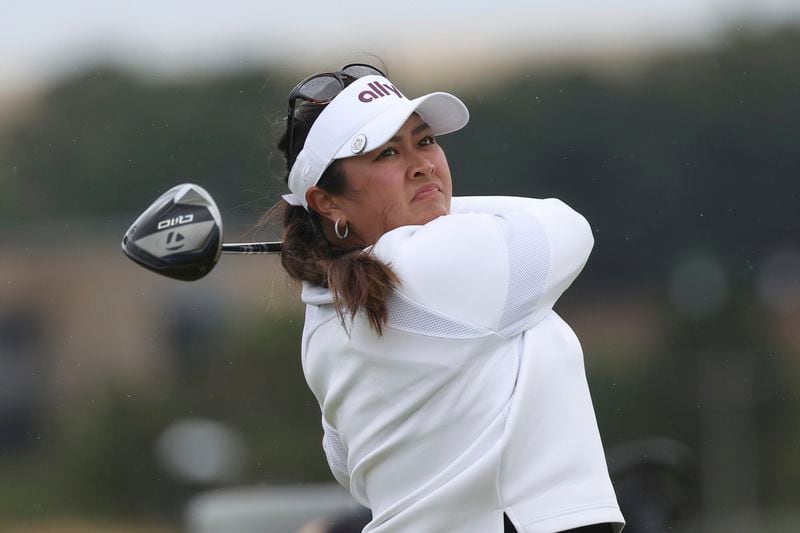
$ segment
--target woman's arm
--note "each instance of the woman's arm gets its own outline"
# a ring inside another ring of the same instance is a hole
[[[405,226],[383,236],[375,246],[376,254],[391,263],[401,280],[400,292],[420,305],[461,321],[506,335],[512,335],[531,327],[543,318],[582,269],[593,246],[592,232],[586,219],[558,199],[533,199],[510,197],[453,198],[451,215],[441,217],[423,226]]]
[[[451,200],[451,207],[450,214],[471,213],[477,213],[500,214],[528,209],[532,203],[541,202],[544,200],[533,199],[524,197],[502,196],[467,196],[465,197],[453,197]]]

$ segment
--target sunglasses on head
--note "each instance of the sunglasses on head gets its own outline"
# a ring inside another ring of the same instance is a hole
[[[347,82],[370,75],[386,76],[383,72],[373,66],[366,64],[355,63],[343,66],[335,72],[315,74],[298,83],[289,93],[289,104],[287,121],[288,135],[287,153],[290,169],[294,162],[295,158],[293,142],[293,135],[294,117],[298,99],[311,104],[327,104],[334,98],[347,86]]]

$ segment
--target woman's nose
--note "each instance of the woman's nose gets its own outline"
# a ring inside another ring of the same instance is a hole
[[[410,174],[412,178],[426,177],[434,174],[435,170],[435,166],[431,160],[426,157],[418,156],[413,162],[410,168]]]

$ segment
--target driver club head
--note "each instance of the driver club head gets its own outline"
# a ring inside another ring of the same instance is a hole
[[[211,195],[198,185],[187,183],[173,187],[160,196],[146,211],[139,216],[127,231],[122,241],[122,250],[129,258],[148,269],[171,278],[187,281],[200,279],[211,271],[220,257],[222,246],[222,225],[220,213]]]

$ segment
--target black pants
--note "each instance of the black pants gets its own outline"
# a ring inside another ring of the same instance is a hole
[[[559,533],[611,533],[613,528],[608,524],[594,524],[564,531]],[[517,531],[506,515],[504,515],[504,533],[517,533]]]

